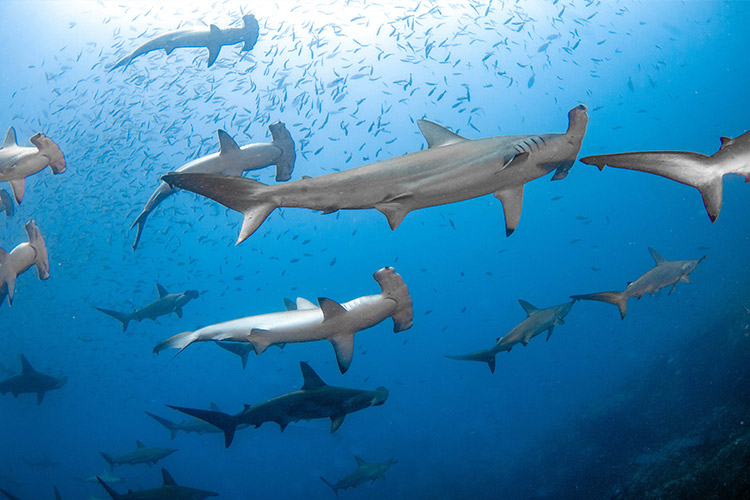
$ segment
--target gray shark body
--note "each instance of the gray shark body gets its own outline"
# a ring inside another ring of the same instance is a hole
[[[111,473],[103,472],[103,473],[88,477],[84,478],[79,478],[80,481],[95,483],[98,483],[98,479],[102,479],[109,484],[114,484],[124,482],[124,479]]]
[[[750,131],[734,139],[721,136],[721,147],[712,157],[693,152],[669,151],[638,152],[590,156],[580,159],[583,163],[595,165],[601,170],[607,165],[618,168],[640,171],[657,175],[694,187],[701,193],[706,210],[712,222],[718,217],[722,204],[723,194],[723,177],[728,174],[736,174],[745,177],[746,183],[750,178]]]
[[[319,307],[308,301],[301,301],[298,309],[241,318],[208,326],[195,331],[183,332],[160,342],[154,349],[155,354],[167,348],[184,349],[194,341],[229,341],[250,343],[257,354],[261,354],[271,345],[327,340],[333,345],[340,372],[345,373],[352,361],[355,333],[373,326],[390,317],[393,321],[395,333],[412,327],[413,311],[408,289],[400,275],[390,266],[377,271],[373,276],[383,291],[377,295],[363,296],[342,304],[326,298],[319,298]]]
[[[705,257],[695,260],[668,261],[652,248],[648,249],[655,261],[656,266],[634,281],[629,283],[624,291],[603,292],[570,296],[575,300],[592,300],[610,303],[617,306],[620,311],[621,318],[624,319],[627,311],[627,300],[634,297],[638,298],[647,293],[651,295],[666,287],[671,286],[670,295],[680,281],[690,283],[689,275]]]
[[[320,478],[325,484],[329,486],[338,498],[338,491],[342,489],[353,488],[365,483],[370,482],[374,483],[377,479],[385,479],[385,472],[393,465],[397,463],[396,459],[381,463],[369,463],[357,456],[355,456],[358,468],[354,471],[334,484],[321,477]]]
[[[234,416],[219,412],[172,406],[169,407],[205,421],[221,429],[225,435],[225,446],[229,446],[239,425],[243,425],[258,427],[266,422],[276,422],[280,427],[282,432],[290,422],[328,417],[331,421],[331,433],[335,432],[342,424],[346,414],[384,404],[388,396],[388,391],[383,386],[371,391],[330,386],[323,382],[311,367],[306,363],[300,362],[304,382],[300,390],[278,396],[256,405],[245,405],[244,410]]]
[[[100,478],[97,478],[102,487],[106,490],[113,500],[203,500],[212,496],[218,496],[218,493],[186,487],[177,484],[166,469],[162,469],[163,484],[160,488],[145,490],[134,491],[130,490],[124,494],[119,494]]]
[[[130,321],[141,321],[145,319],[155,320],[157,317],[174,313],[180,318],[182,318],[182,307],[192,300],[199,296],[198,290],[188,290],[184,292],[176,294],[171,294],[163,287],[157,283],[156,285],[159,298],[155,301],[142,308],[136,310],[131,313],[124,313],[97,307],[96,309],[116,319],[122,323],[125,332]]]
[[[10,126],[0,150],[0,181],[9,181],[16,200],[20,204],[24,195],[26,177],[37,173],[49,166],[55,175],[66,171],[66,165],[64,156],[57,144],[42,133],[38,133],[31,137],[30,141],[34,147],[21,147],[17,145],[15,129]]]
[[[31,393],[37,393],[37,404],[41,404],[44,398],[46,392],[61,388],[67,381],[67,377],[57,377],[37,372],[30,364],[23,354],[21,355],[22,373],[18,375],[14,376],[0,382],[0,394],[12,393],[15,398],[20,394]]]
[[[168,448],[149,448],[139,441],[136,441],[137,447],[135,451],[118,456],[114,456],[101,452],[102,456],[109,464],[112,471],[116,465],[128,465],[147,464],[152,466],[162,459],[179,450]]]
[[[204,174],[171,173],[163,177],[167,183],[208,197],[245,215],[237,243],[242,242],[254,232],[273,210],[279,207],[305,208],[330,213],[345,209],[377,209],[386,216],[392,230],[398,226],[408,212],[422,208],[462,201],[493,193],[503,203],[507,236],[514,231],[520,218],[525,183],[557,170],[552,179],[563,179],[575,161],[588,121],[585,105],[570,110],[568,131],[564,134],[502,136],[475,140],[466,139],[437,124],[419,119],[418,124],[428,144],[427,149],[348,170],[295,181],[282,185],[268,186],[253,180]]]
[[[520,304],[527,314],[525,319],[504,336],[498,339],[496,345],[489,349],[462,355],[451,355],[446,357],[451,359],[486,362],[493,374],[495,370],[495,357],[497,353],[505,351],[510,352],[513,347],[518,344],[527,345],[532,338],[546,331],[548,341],[551,336],[555,326],[565,324],[563,319],[570,311],[575,302],[570,302],[542,309],[537,308],[526,301],[519,300]]]
[[[24,225],[29,242],[22,243],[17,246],[9,253],[0,248],[0,306],[7,295],[9,307],[12,304],[15,292],[15,285],[17,276],[23,273],[33,265],[37,267],[37,272],[39,280],[45,280],[49,278],[49,259],[45,241],[34,221],[29,221]]]
[[[168,32],[158,36],[136,48],[133,52],[117,61],[110,70],[129,65],[131,61],[139,56],[155,50],[164,50],[168,56],[175,48],[191,48],[206,47],[209,52],[207,66],[212,66],[218,56],[221,49],[224,45],[232,45],[243,42],[242,52],[252,50],[257,41],[259,33],[259,25],[254,15],[245,15],[243,18],[244,26],[240,28],[221,29],[211,23],[208,29],[202,28],[185,29]]]
[[[220,151],[191,161],[178,169],[177,172],[208,173],[226,175],[242,176],[243,172],[260,169],[276,164],[276,181],[290,180],[296,158],[294,141],[283,122],[275,122],[268,126],[274,140],[270,143],[256,143],[239,147],[232,137],[223,130],[218,130]],[[146,203],[142,211],[131,225],[130,230],[137,225],[137,231],[133,249],[137,248],[148,215],[163,201],[178,190],[163,181]]]

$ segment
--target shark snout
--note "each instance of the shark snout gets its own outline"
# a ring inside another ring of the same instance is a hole
[[[184,292],[184,294],[185,296],[191,298],[191,299],[195,299],[199,297],[199,292],[196,290],[188,290]]]
[[[66,172],[66,164],[64,155],[57,144],[41,132],[36,134],[29,139],[32,144],[43,154],[49,158],[48,163],[54,174],[60,174]]]
[[[385,388],[381,386],[374,390],[372,400],[372,406],[378,406],[383,405],[386,401],[389,395],[389,391]]]

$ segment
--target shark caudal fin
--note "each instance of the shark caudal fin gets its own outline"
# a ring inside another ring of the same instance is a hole
[[[45,280],[49,278],[49,259],[45,241],[40,231],[33,220],[28,222],[24,225],[27,235],[29,244],[33,247],[36,253],[34,263],[37,269],[39,280]]]
[[[589,300],[609,303],[617,306],[620,312],[621,319],[624,319],[627,311],[627,304],[628,296],[623,292],[601,292],[596,293],[570,296],[576,301],[579,300]]]
[[[295,144],[291,136],[284,123],[279,121],[268,125],[273,138],[272,144],[281,149],[281,154],[275,163],[276,165],[276,181],[286,181],[290,179],[293,171],[296,158]]]
[[[169,430],[171,435],[171,439],[174,439],[176,436],[178,431],[176,423],[169,420],[165,418],[158,416],[146,411],[145,413],[152,418]]]
[[[99,483],[107,492],[113,500],[119,500],[122,496],[118,493],[107,484],[98,476],[96,478]]]
[[[158,343],[153,349],[152,353],[157,354],[164,350],[172,348],[178,348],[179,350],[175,356],[179,354],[192,343],[199,340],[199,334],[195,331],[187,331],[175,335]]]
[[[338,498],[338,489],[335,485],[331,483],[321,476],[320,477],[321,481],[322,481],[330,488],[331,488]]]
[[[270,186],[250,179],[233,176],[210,174],[186,173],[170,173],[161,178],[172,186],[187,190],[207,197],[223,205],[244,215],[244,221],[236,244],[240,243],[252,235],[276,207],[266,193]]]
[[[243,29],[243,39],[244,43],[241,51],[248,51],[252,49],[257,42],[259,34],[259,23],[253,14],[249,14],[244,16],[243,17],[244,26]]]
[[[225,438],[225,447],[228,448],[232,442],[239,422],[237,417],[217,411],[194,409],[167,405],[168,407],[199,419],[204,421],[218,428],[224,432]]]
[[[124,333],[128,326],[129,322],[131,318],[129,314],[123,313],[116,311],[102,308],[94,307],[99,311],[112,317],[116,319],[122,323],[122,329]]]
[[[132,230],[137,224],[136,235],[134,242],[132,246],[133,251],[135,251],[140,241],[145,224],[150,211],[147,211],[144,209],[130,226],[129,230]]]
[[[101,456],[108,462],[110,466],[110,470],[113,471],[116,464],[116,462],[115,458],[108,454],[103,452],[100,452]]]
[[[394,324],[394,332],[398,332],[409,329],[413,323],[413,307],[408,288],[401,276],[397,273],[393,267],[385,267],[373,273],[373,278],[377,281],[381,288],[382,294],[396,301],[397,306],[391,317]]]
[[[446,358],[457,360],[472,361],[486,362],[490,370],[494,375],[496,364],[496,353],[488,351],[483,351],[464,355],[445,355]]]

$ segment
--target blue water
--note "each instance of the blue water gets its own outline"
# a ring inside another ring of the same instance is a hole
[[[165,201],[149,218],[139,250],[133,252],[129,227],[162,175],[197,157],[217,151],[216,129],[223,128],[241,144],[270,141],[267,124],[283,120],[298,145],[294,179],[350,168],[425,148],[414,120],[425,117],[468,137],[565,132],[568,110],[581,102],[589,107],[590,124],[579,156],[639,150],[683,150],[714,154],[721,136],[737,137],[748,130],[747,54],[750,4],[743,2],[494,2],[339,2],[171,3],[163,7],[143,2],[4,2],[0,3],[2,126],[15,126],[21,146],[39,130],[61,145],[69,171],[56,177],[47,170],[28,179],[25,198],[12,218],[0,214],[0,247],[9,250],[26,239],[23,223],[35,219],[47,242],[52,278],[41,283],[33,270],[19,277],[13,308],[0,307],[0,364],[9,375],[19,371],[22,352],[39,371],[67,375],[68,383],[37,407],[35,396],[0,397],[0,486],[23,498],[51,498],[54,484],[66,499],[91,494],[107,498],[100,486],[76,481],[108,469],[98,451],[119,455],[135,449],[135,441],[180,449],[155,467],[121,466],[114,471],[126,479],[116,490],[158,487],[164,466],[180,484],[219,492],[222,498],[334,498],[319,476],[334,480],[355,470],[354,454],[375,462],[398,459],[383,481],[340,492],[341,498],[529,498],[517,483],[529,483],[536,497],[564,498],[539,469],[508,477],[513,466],[549,452],[545,443],[605,398],[626,390],[630,382],[701,335],[702,358],[723,364],[711,347],[716,325],[741,315],[747,279],[748,188],[739,177],[725,179],[722,214],[712,225],[694,188],[642,173],[576,164],[565,180],[538,179],[526,185],[522,218],[515,233],[506,239],[501,203],[492,196],[411,212],[394,232],[375,210],[324,215],[306,210],[277,209],[250,239],[234,247],[242,216],[185,191]],[[157,342],[176,333],[243,316],[281,310],[283,297],[330,297],[341,302],[380,291],[370,275],[386,265],[394,266],[408,284],[414,303],[414,327],[394,335],[389,320],[356,336],[352,369],[340,375],[329,343],[299,344],[251,357],[244,372],[237,356],[207,344],[193,345],[179,356],[150,353]],[[391,390],[387,404],[349,415],[340,430],[331,435],[327,419],[291,424],[282,435],[275,424],[241,432],[226,451],[220,435],[179,435],[175,440],[143,411],[181,420],[165,403],[206,409],[212,401],[229,413],[301,386],[300,360],[308,361],[331,385],[372,389],[381,385]],[[517,298],[543,308],[565,302],[571,294],[620,289],[653,266],[648,245],[673,261],[707,256],[686,284],[631,304],[623,322],[612,305],[579,302],[552,337],[499,354],[494,376],[484,364],[453,361],[443,356],[487,348],[525,317]],[[251,52],[224,46],[214,67],[206,68],[206,49],[183,49],[140,56],[124,69],[107,72],[109,65],[147,39],[182,26],[235,26],[250,11],[261,21],[260,40]],[[128,310],[156,300],[155,282],[174,292],[195,288],[204,294],[185,307],[184,315],[131,324],[127,332],[93,307]],[[45,454],[61,464],[50,469],[28,466]],[[273,183],[273,168],[251,173],[260,182]],[[656,378],[648,387],[669,392],[668,381]],[[565,476],[572,464],[557,463],[556,477]],[[734,340],[743,347],[748,339],[739,332]],[[708,375],[724,381],[720,369]]]

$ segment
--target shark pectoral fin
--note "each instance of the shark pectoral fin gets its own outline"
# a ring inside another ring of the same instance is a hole
[[[548,341],[553,333],[554,325],[548,329],[547,338],[546,336],[546,341]]]
[[[330,338],[329,340],[333,346],[340,371],[343,375],[347,371],[350,366],[353,357],[354,337],[354,332],[347,332],[345,333],[337,334]]]
[[[680,277],[679,281],[681,281],[685,283],[692,283],[689,277],[690,276],[684,275]]]
[[[41,391],[37,393],[37,405],[40,405],[44,399],[45,393],[44,391]]]
[[[675,289],[680,280],[679,280],[675,282],[668,293],[670,296]],[[654,293],[650,294],[653,295],[653,294]]]
[[[183,313],[182,308],[178,307],[179,308],[175,308],[174,313],[179,317],[177,318],[181,318],[183,317]]]
[[[209,54],[207,63],[207,67],[211,67],[216,60],[222,47],[223,46],[219,44],[214,44],[216,45],[211,45],[207,47],[209,51]],[[216,26],[212,25],[212,32],[214,31],[213,28],[215,28],[220,31]]]
[[[25,186],[25,178],[17,179],[9,181],[15,198],[17,203],[19,204],[23,201]]]
[[[396,200],[392,202],[385,202],[376,204],[374,208],[381,212],[387,219],[390,227],[393,231],[400,225],[406,215],[410,210]]]
[[[506,236],[510,236],[516,228],[520,219],[522,209],[523,197],[523,184],[520,187],[501,190],[496,191],[494,194],[502,203],[504,211],[506,231]]]
[[[720,175],[719,177],[701,185],[696,186],[699,190],[702,196],[703,202],[711,222],[715,222],[721,210],[723,194],[723,185],[722,178]]]
[[[341,413],[341,414],[334,415],[330,417],[331,421],[331,428],[330,433],[334,433],[335,431],[339,429],[343,422],[346,414],[345,413]]]

